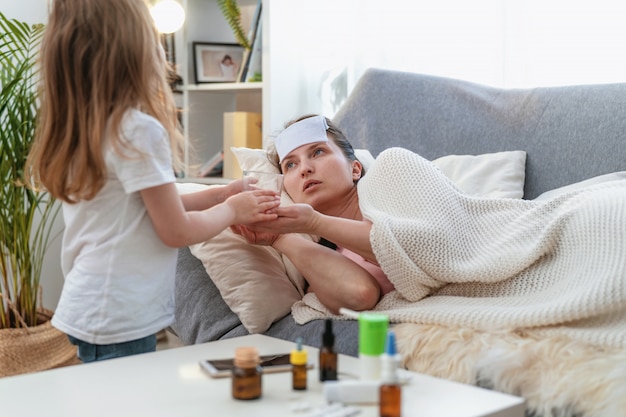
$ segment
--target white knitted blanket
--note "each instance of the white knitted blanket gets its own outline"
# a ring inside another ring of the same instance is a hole
[[[382,152],[358,186],[362,214],[373,223],[370,239],[376,258],[396,289],[384,297],[374,310],[388,315],[392,323],[420,323],[492,331],[532,329],[535,334],[562,335],[601,346],[626,348],[626,181],[615,181],[586,188],[544,201],[479,198],[463,194],[433,164],[408,150],[393,148]],[[297,323],[333,316],[312,293],[291,308]]]

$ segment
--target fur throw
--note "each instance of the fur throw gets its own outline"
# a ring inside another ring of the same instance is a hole
[[[522,397],[526,400],[527,416],[540,417],[613,417],[626,415],[626,351],[619,349],[602,349],[563,337],[542,337],[531,332],[487,332],[457,328],[447,328],[433,325],[399,324],[394,327],[398,340],[398,350],[403,353],[404,365],[413,371],[463,383],[476,385]]]

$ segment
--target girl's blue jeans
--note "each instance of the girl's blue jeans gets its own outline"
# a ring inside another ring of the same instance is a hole
[[[78,347],[78,358],[84,363],[98,361],[156,351],[156,343],[157,345],[156,335],[152,335],[139,339],[127,342],[104,345],[98,345],[85,342],[68,335],[70,342]]]

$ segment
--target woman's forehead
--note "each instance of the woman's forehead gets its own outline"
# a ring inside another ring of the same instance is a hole
[[[320,147],[324,147],[329,148],[332,141],[319,141],[315,142],[312,142],[298,147],[294,149],[285,156],[285,160],[295,156],[300,153],[307,152],[312,149]]]
[[[324,116],[313,116],[301,120],[290,125],[276,137],[274,142],[278,156],[281,161],[294,150],[304,145],[320,141],[324,142],[328,140],[327,133],[328,125]]]

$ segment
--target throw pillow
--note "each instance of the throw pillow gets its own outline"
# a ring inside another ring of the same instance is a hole
[[[233,233],[230,229],[226,229],[215,237],[202,243],[190,246],[191,253],[201,260],[208,274],[220,292],[225,302],[238,317],[249,333],[264,333],[272,323],[288,314],[293,304],[304,296],[304,278],[287,258],[271,247],[248,244],[242,236]]]
[[[447,177],[453,181],[461,191],[474,196],[484,196],[506,198],[522,198],[524,192],[526,151],[504,151],[500,152],[477,155],[449,155],[433,160],[433,163],[439,167]]]
[[[536,200],[546,200],[560,195],[596,184],[618,180],[626,180],[626,171],[618,171],[620,172],[615,172],[598,176],[551,190],[545,192],[534,199]]]

